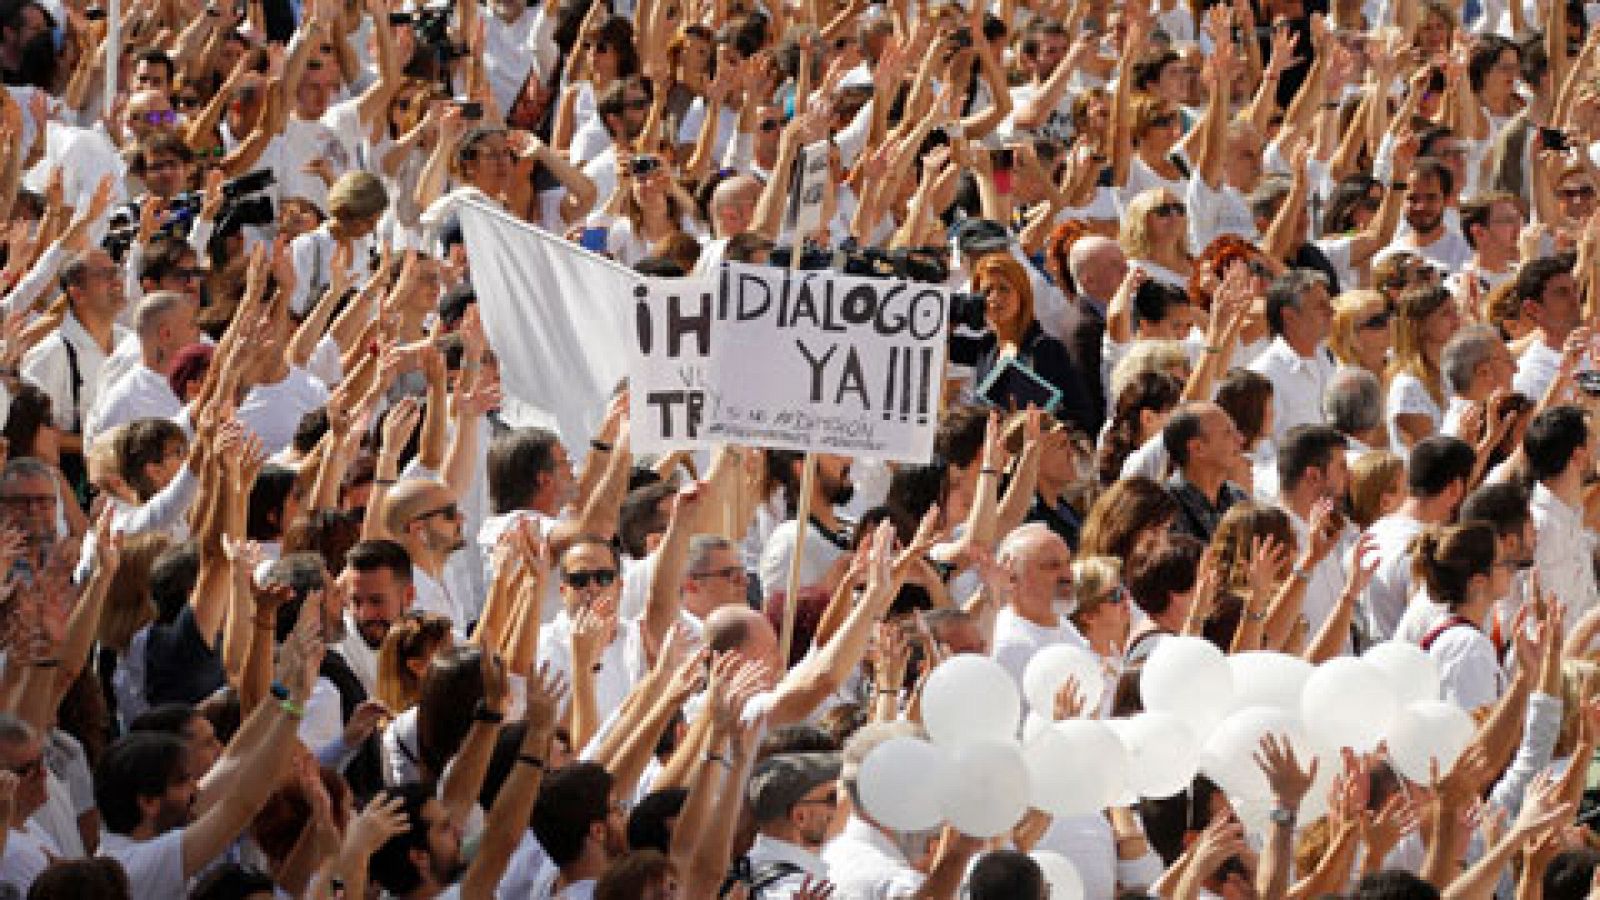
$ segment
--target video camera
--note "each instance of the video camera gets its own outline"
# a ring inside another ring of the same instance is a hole
[[[448,4],[431,4],[422,7],[415,12],[394,12],[389,15],[390,24],[396,26],[412,26],[419,43],[432,48],[442,62],[468,55],[465,46],[450,41],[449,28],[453,7]]]
[[[225,182],[221,189],[224,199],[214,224],[213,238],[230,236],[245,226],[270,226],[275,220],[275,211],[271,198],[262,193],[276,182],[271,169],[260,169]],[[197,191],[189,191],[174,196],[167,203],[167,220],[155,234],[159,236],[186,240],[203,204],[203,194]],[[117,208],[110,217],[110,229],[103,243],[104,249],[117,261],[122,261],[137,234],[140,211],[138,205],[130,203]]]

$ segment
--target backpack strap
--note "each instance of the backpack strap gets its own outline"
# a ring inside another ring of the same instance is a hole
[[[1434,643],[1446,632],[1459,626],[1474,627],[1471,621],[1459,615],[1452,614],[1433,628],[1422,638],[1420,645],[1424,652],[1429,651]]]
[[[774,860],[752,870],[750,877],[750,885],[752,897],[760,896],[766,888],[791,875],[804,873],[801,867],[791,862],[780,860]]]

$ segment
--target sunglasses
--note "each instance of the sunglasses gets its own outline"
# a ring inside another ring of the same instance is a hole
[[[616,581],[617,575],[616,570],[602,569],[601,570],[575,571],[563,573],[563,581],[571,587],[577,590],[587,589],[591,584],[604,588],[611,586]]]
[[[1378,329],[1384,328],[1388,326],[1393,316],[1393,310],[1386,309],[1358,323],[1358,328],[1363,330]]]
[[[1509,569],[1514,571],[1531,569],[1535,564],[1535,559],[1531,558],[1521,558],[1497,561],[1495,565],[1501,568]]]
[[[146,122],[153,125],[171,125],[176,123],[177,119],[177,114],[175,111],[168,110],[164,111],[157,111],[147,112],[142,115],[142,119]]]
[[[442,517],[452,521],[459,519],[460,513],[458,505],[452,502],[436,508],[428,510],[416,516],[412,521],[421,521],[436,517]]]
[[[698,580],[721,579],[734,583],[743,583],[746,578],[746,572],[743,566],[734,565],[718,569],[696,573],[692,573],[690,577]]]
[[[648,98],[635,98],[625,101],[624,108],[631,110],[639,110],[648,109],[652,101]]]
[[[1588,186],[1558,189],[1558,194],[1563,199],[1570,200],[1589,199],[1594,197],[1596,193],[1595,188]]]
[[[1180,202],[1171,202],[1158,205],[1152,208],[1151,212],[1156,216],[1165,217],[1177,217],[1186,215],[1186,207],[1184,203]]]

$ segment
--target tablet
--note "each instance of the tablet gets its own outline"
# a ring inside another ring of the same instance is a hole
[[[977,392],[980,399],[989,406],[1008,411],[1024,410],[1030,406],[1054,414],[1060,405],[1063,392],[1015,357],[1002,357],[984,379]]]

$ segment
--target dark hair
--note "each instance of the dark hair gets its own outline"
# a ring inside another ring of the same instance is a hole
[[[1543,897],[1547,900],[1583,900],[1588,896],[1596,867],[1600,862],[1600,852],[1587,847],[1562,850],[1549,863],[1543,874]]]
[[[1531,518],[1528,491],[1514,481],[1504,481],[1481,486],[1466,498],[1460,506],[1458,520],[1462,523],[1479,522],[1491,525],[1498,536],[1520,533]]]
[[[1482,92],[1484,81],[1490,72],[1494,69],[1503,53],[1508,49],[1517,55],[1519,74],[1521,69],[1521,51],[1517,44],[1499,34],[1478,35],[1469,59],[1468,70],[1469,82],[1474,92]]]
[[[1382,871],[1370,873],[1362,876],[1349,896],[1351,900],[1439,900],[1441,895],[1438,889],[1428,882],[1405,870],[1387,869]]]
[[[128,726],[129,732],[150,732],[167,734],[183,738],[186,726],[200,715],[196,708],[186,703],[173,702],[161,704],[145,711],[135,718]]]
[[[1282,491],[1290,491],[1297,487],[1309,469],[1326,469],[1332,461],[1335,453],[1343,453],[1346,443],[1344,436],[1332,426],[1317,424],[1307,424],[1293,427],[1287,433],[1279,448],[1277,466]]]
[[[1137,450],[1141,443],[1140,436],[1141,415],[1144,411],[1163,412],[1176,406],[1181,400],[1183,384],[1169,372],[1138,372],[1128,380],[1114,401],[1111,417],[1099,451],[1096,468],[1100,481],[1104,484],[1110,484],[1118,480],[1127,457]]]
[[[345,563],[348,568],[358,572],[369,572],[387,569],[398,580],[409,584],[413,577],[412,561],[403,545],[389,539],[369,539],[356,542],[345,555]]]
[[[1183,468],[1189,461],[1189,442],[1201,438],[1203,430],[1203,417],[1207,409],[1193,404],[1189,404],[1180,407],[1171,414],[1162,431],[1163,444],[1175,468]]]
[[[1573,455],[1589,438],[1589,429],[1584,411],[1578,407],[1564,405],[1547,409],[1533,418],[1524,433],[1523,446],[1531,478],[1536,481],[1554,477],[1566,469]]]
[[[471,727],[474,708],[485,692],[482,671],[482,651],[476,645],[457,646],[435,654],[421,683],[417,707],[417,746],[420,766],[425,775],[435,779],[442,778],[447,764],[456,753]]]
[[[51,397],[32,382],[24,380],[13,387],[7,419],[0,433],[7,439],[10,455],[14,458],[34,456],[38,432],[54,423]]]
[[[162,66],[166,71],[169,82],[176,77],[176,68],[174,60],[165,52],[158,48],[150,47],[138,52],[134,62],[147,62]]]
[[[1135,292],[1133,299],[1133,308],[1137,322],[1159,323],[1164,321],[1172,314],[1174,307],[1191,303],[1186,291],[1162,281],[1151,279],[1141,284]]]
[[[1272,381],[1265,376],[1248,369],[1234,368],[1225,374],[1215,389],[1214,402],[1228,414],[1243,437],[1247,449],[1253,446],[1261,437],[1273,396]]]
[[[147,501],[160,489],[145,472],[147,466],[162,463],[174,445],[181,449],[187,444],[187,437],[182,428],[170,420],[157,418],[142,418],[128,423],[117,435],[115,449],[120,475],[134,490],[141,502]]]
[[[655,849],[665,853],[670,852],[672,833],[668,820],[680,815],[688,795],[687,788],[672,788],[650,792],[640,799],[630,812],[626,828],[627,843],[631,850]]]
[[[282,521],[285,505],[295,488],[298,475],[294,469],[270,463],[262,468],[250,490],[246,522],[246,534],[249,539],[260,541],[275,541],[281,538],[289,523]]]
[[[1478,195],[1462,202],[1459,208],[1461,233],[1473,249],[1477,249],[1474,228],[1488,228],[1490,216],[1495,205],[1502,203],[1511,203],[1521,210],[1520,201],[1515,195],[1505,192],[1491,192]]]
[[[934,445],[935,452],[948,464],[963,468],[972,464],[981,452],[990,412],[987,408],[967,403],[947,410],[941,420],[935,436]]]
[[[362,521],[359,511],[329,508],[319,508],[306,511],[295,517],[283,535],[281,550],[284,554],[297,553],[311,553],[321,556],[329,573],[341,572],[345,567],[347,554],[360,539]]]
[[[1382,183],[1372,176],[1364,173],[1354,173],[1341,178],[1334,186],[1323,215],[1322,230],[1324,234],[1335,235],[1346,233],[1355,228],[1354,212],[1369,198],[1373,189],[1382,187]]]
[[[1524,263],[1519,269],[1513,282],[1512,292],[1513,296],[1525,302],[1532,301],[1541,302],[1549,281],[1561,275],[1571,275],[1575,262],[1575,256],[1570,253],[1560,253],[1553,255],[1539,257]]]
[[[650,534],[662,531],[667,527],[669,515],[659,512],[661,503],[675,495],[677,488],[672,482],[661,481],[634,489],[627,494],[620,507],[618,525],[618,535],[624,551],[636,559],[644,559],[648,553],[647,539]]]
[[[985,854],[976,861],[968,876],[967,895],[972,900],[1044,900],[1046,886],[1043,871],[1033,858],[1015,850],[995,850]]]
[[[189,900],[236,900],[260,893],[274,894],[275,884],[271,876],[246,868],[236,863],[226,863],[209,870],[198,881],[189,894]]]
[[[578,762],[548,773],[541,782],[531,821],[532,832],[556,867],[565,867],[578,858],[589,830],[594,823],[606,821],[614,778],[602,765],[591,762]]]
[[[538,486],[538,476],[556,471],[555,447],[560,443],[555,433],[541,428],[524,428],[501,434],[492,439],[487,455],[486,474],[494,514],[504,514],[526,507]]]
[[[423,809],[435,795],[433,787],[424,783],[410,782],[387,788],[385,792],[392,799],[401,800],[400,812],[405,816],[410,826],[407,830],[390,838],[372,854],[369,864],[369,872],[373,881],[390,894],[398,896],[413,892],[422,884],[422,876],[409,856],[412,849],[428,850],[428,827],[423,816]]]
[[[160,797],[177,781],[185,763],[187,744],[180,738],[161,732],[136,732],[124,736],[111,745],[94,774],[95,805],[99,809],[105,829],[114,834],[128,835],[144,821],[138,800],[143,798]]]
[[[1474,450],[1465,441],[1449,436],[1433,435],[1417,443],[1413,448],[1407,462],[1407,488],[1412,495],[1424,498],[1436,497],[1444,493],[1453,483],[1470,477],[1475,460]]]
[[[1134,601],[1147,615],[1158,616],[1166,612],[1172,601],[1172,595],[1192,590],[1197,579],[1200,560],[1205,548],[1204,542],[1187,535],[1171,535],[1144,552],[1133,557],[1126,570],[1125,585]]]
[[[1423,178],[1432,177],[1438,182],[1442,194],[1448,198],[1456,188],[1454,174],[1442,160],[1434,156],[1422,155],[1413,162],[1408,179],[1413,185]],[[1435,134],[1431,137],[1435,139],[1443,135]]]
[[[1494,528],[1486,523],[1476,522],[1463,525],[1427,528],[1414,539],[1411,548],[1413,556],[1413,578],[1426,585],[1431,601],[1453,608],[1469,602],[1468,589],[1471,578],[1490,575],[1495,564],[1496,552]]]
[[[325,434],[329,431],[330,427],[326,405],[306,411],[299,419],[292,437],[292,446],[296,452],[304,456],[311,454]]]
[[[1291,269],[1275,277],[1268,288],[1266,296],[1265,314],[1272,335],[1282,335],[1284,327],[1283,314],[1284,309],[1299,309],[1305,292],[1318,285],[1326,286],[1326,281],[1320,272],[1307,269]]]
[[[645,895],[646,889],[676,871],[674,863],[662,852],[653,848],[634,852],[612,862],[601,875],[596,884],[593,896],[594,900],[634,900]]]
[[[151,601],[157,611],[157,621],[163,624],[171,624],[186,606],[199,576],[199,553],[198,546],[193,540],[167,548],[151,563],[148,580]]]
[[[138,274],[141,281],[159,282],[168,277],[179,274],[185,259],[195,257],[195,251],[185,242],[169,236],[158,236],[150,241],[142,256]],[[172,140],[187,153],[189,148],[180,139],[166,133],[160,133],[155,136]],[[146,153],[159,148],[151,147]]]
[[[121,864],[113,858],[101,856],[84,859],[63,859],[53,862],[34,879],[27,892],[27,900],[131,900],[132,894],[127,875]]]

